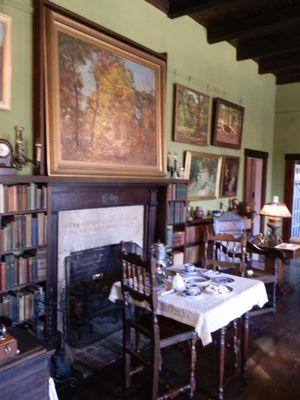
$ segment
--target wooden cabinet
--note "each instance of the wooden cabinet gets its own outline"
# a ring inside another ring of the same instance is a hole
[[[0,394],[1,400],[15,400],[19,399],[26,400],[48,400],[49,370],[49,358],[53,354],[42,347],[39,341],[24,330],[19,328],[15,328],[10,332],[18,341],[18,347],[20,352],[16,357],[2,365],[0,363]]]
[[[47,248],[47,185],[41,182],[15,183],[13,176],[9,181],[0,184],[0,319],[9,326],[12,326],[27,322],[33,325],[36,332],[42,333],[44,324],[43,318],[46,282]]]

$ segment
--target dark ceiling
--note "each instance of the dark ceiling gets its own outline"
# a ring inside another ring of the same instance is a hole
[[[146,0],[167,14],[172,19],[187,15],[205,27],[207,31],[207,41],[212,44],[223,41],[227,41],[236,47],[237,60],[254,59],[258,64],[260,74],[273,73],[276,77],[277,84],[300,82],[300,0]]]

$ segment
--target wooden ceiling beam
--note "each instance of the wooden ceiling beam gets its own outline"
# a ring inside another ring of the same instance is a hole
[[[169,0],[144,0],[147,2],[151,4],[155,7],[167,14],[169,9]]]
[[[261,74],[273,72],[274,73],[281,71],[289,70],[294,69],[298,70],[300,73],[300,53],[295,53],[291,54],[288,54],[284,57],[280,57],[265,58],[259,61],[259,73]]]
[[[234,0],[170,0],[168,16],[172,19],[176,18],[193,13],[204,11],[217,7],[222,6],[226,3],[232,2]]]
[[[274,55],[283,54],[291,51],[300,50],[300,33],[295,36],[288,38],[277,38],[265,40],[256,41],[256,43],[251,43],[243,42],[237,45],[237,61],[245,60],[251,58],[259,58],[265,56],[270,56]]]
[[[241,39],[246,37],[259,35],[261,31],[268,29],[274,29],[284,25],[290,25],[293,21],[297,21],[300,16],[300,5],[291,7],[285,9],[256,16],[242,19],[237,22],[232,22],[229,17],[229,23],[208,27],[207,32],[207,39],[209,43],[215,43],[226,40]]]
[[[283,74],[277,75],[276,83],[279,85],[284,84],[300,82],[300,71],[299,73]]]

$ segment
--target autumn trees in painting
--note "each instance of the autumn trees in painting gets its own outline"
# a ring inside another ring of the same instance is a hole
[[[111,51],[105,46],[97,46],[61,32],[59,36],[60,115],[61,127],[62,157],[66,160],[96,161],[100,160],[108,163],[131,164],[143,163],[147,165],[156,165],[156,134],[155,71],[130,59]]]
[[[10,16],[0,13],[0,109],[6,110],[10,109],[11,97],[11,20],[12,20]]]
[[[202,145],[207,145],[210,126],[210,121],[211,101],[210,97],[206,95],[184,86],[176,84],[175,89],[174,135],[174,140],[187,143]]]

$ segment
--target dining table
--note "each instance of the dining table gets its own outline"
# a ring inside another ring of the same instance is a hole
[[[225,338],[226,328],[232,322],[241,321],[240,356],[240,363],[239,368],[243,377],[245,377],[249,336],[249,319],[248,312],[255,306],[262,307],[269,301],[263,282],[256,280],[223,273],[216,271],[199,268],[194,268],[193,271],[187,272],[184,265],[168,267],[168,274],[174,274],[181,276],[186,285],[195,284],[200,288],[194,295],[188,295],[187,290],[178,290],[162,289],[158,290],[158,299],[157,314],[167,317],[191,326],[194,328],[204,347],[213,341],[212,333],[216,332],[218,336],[218,399],[222,400],[224,396],[225,346]],[[122,299],[121,282],[115,282],[112,286],[109,297],[112,302]],[[227,290],[211,291],[207,289],[213,286],[227,288]],[[139,306],[147,307],[146,303]]]

